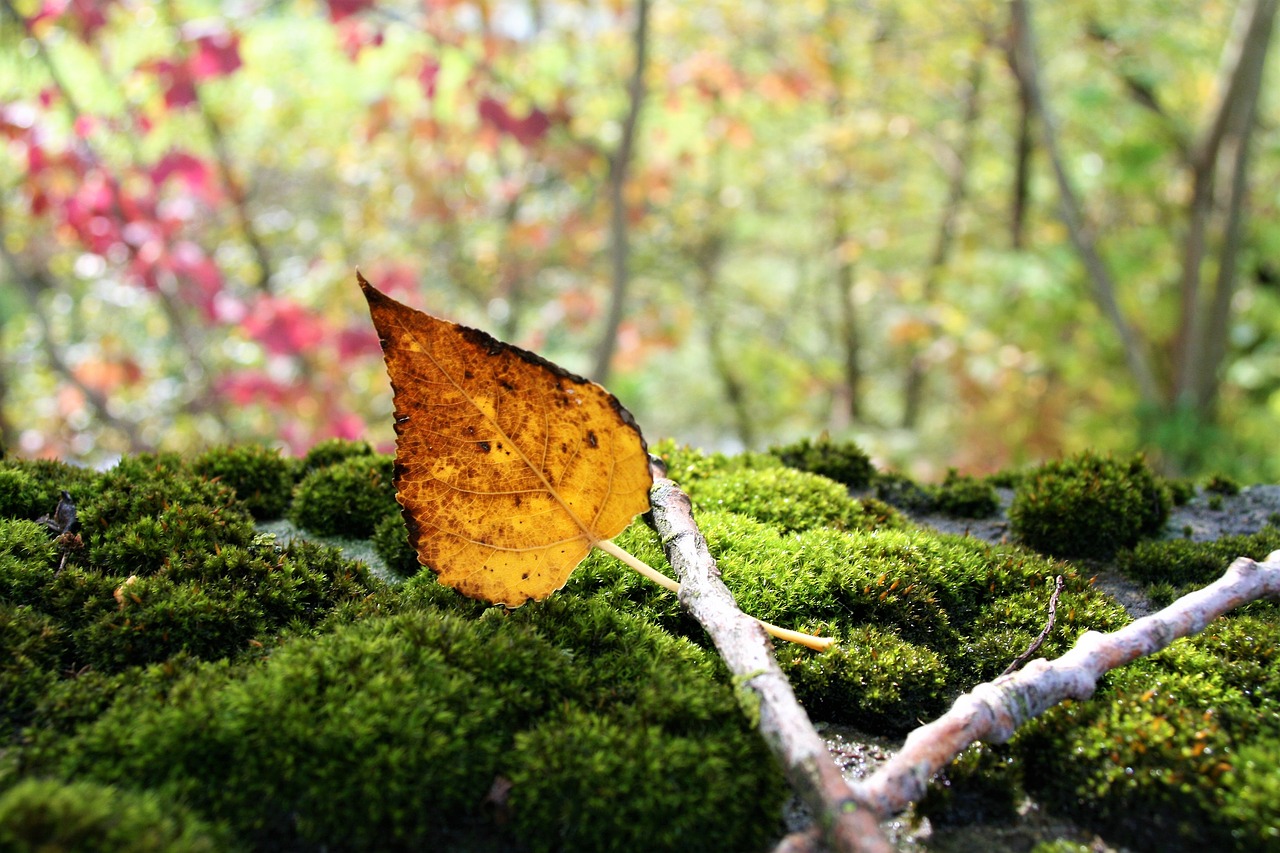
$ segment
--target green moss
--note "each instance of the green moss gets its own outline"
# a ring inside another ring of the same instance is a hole
[[[651,453],[661,459],[667,468],[667,477],[687,489],[698,481],[714,476],[749,470],[777,469],[784,466],[776,456],[762,453],[746,452],[730,456],[719,452],[708,454],[700,450],[680,445],[669,439],[664,439],[651,448]]]
[[[1230,496],[1238,494],[1241,488],[1239,482],[1228,475],[1222,474],[1214,474],[1207,479],[1204,486],[1205,491],[1214,493],[1223,496]]]
[[[64,660],[67,642],[65,634],[53,620],[29,607],[0,603],[0,676],[0,739],[6,739],[30,719],[41,697],[57,679]]]
[[[824,435],[815,441],[806,438],[788,445],[770,448],[770,452],[788,467],[816,474],[843,484],[850,489],[862,490],[867,488],[876,472],[867,454],[853,441],[834,441]]]
[[[351,458],[374,455],[374,448],[365,441],[333,438],[324,440],[312,446],[302,459],[301,472],[304,476],[313,471],[328,467]]]
[[[778,773],[757,737],[746,727],[713,657],[599,603],[559,599],[511,613],[489,608],[479,620],[467,620],[430,608],[346,626],[316,640],[285,645],[263,664],[235,678],[209,673],[179,682],[166,696],[118,700],[99,721],[83,728],[45,761],[64,775],[157,790],[236,828],[252,847],[409,850],[427,847],[468,848],[487,838],[514,842],[485,799],[499,776],[513,781],[509,799],[498,805],[530,849],[635,849],[637,839],[651,839],[649,849],[682,849],[666,828],[679,823],[683,840],[732,838],[739,849],[762,846],[776,828],[782,797]],[[623,793],[637,798],[629,804],[607,796],[565,797],[574,791]],[[574,833],[563,836],[564,814],[573,816]]]
[[[935,496],[933,491],[918,484],[908,476],[895,472],[880,472],[875,477],[872,484],[877,498],[891,505],[908,512],[923,513],[933,511],[935,504]]]
[[[63,490],[70,492],[77,503],[91,491],[98,478],[98,473],[90,469],[78,468],[56,460],[9,460],[0,460],[0,519],[7,518],[34,520],[42,516],[53,514]]]
[[[891,507],[874,500],[860,501],[850,497],[845,487],[827,478],[788,468],[745,470],[714,476],[691,483],[687,489],[697,511],[729,511],[748,516],[777,527],[785,533],[823,526],[849,530],[901,525],[902,521]]]
[[[783,536],[777,528],[733,513],[707,512],[697,518],[730,591],[745,612],[784,627],[836,636],[839,644],[822,655],[787,643],[776,644],[776,652],[806,706],[823,720],[856,724],[881,732],[902,732],[930,710],[939,711],[961,690],[998,675],[1043,629],[1054,576],[1065,571],[1067,588],[1058,609],[1058,626],[1041,653],[1051,657],[1066,651],[1084,628],[1110,630],[1128,621],[1120,607],[1092,590],[1086,578],[1024,552],[993,549],[972,539],[938,536],[926,531],[836,531],[825,527]],[[599,596],[620,608],[644,614],[667,629],[706,643],[704,632],[668,594],[602,554],[592,554],[571,579],[565,591],[575,596]],[[619,544],[652,565],[662,566],[664,558],[655,534],[636,523],[619,538]]]
[[[1009,747],[1004,745],[994,746],[979,742],[967,748],[932,781],[925,795],[915,806],[916,816],[929,819],[933,827],[966,825],[976,823],[1007,823],[1016,819],[1018,806],[1023,794],[1018,766]]]
[[[1000,507],[1000,501],[994,486],[986,481],[965,475],[961,475],[954,469],[950,469],[944,481],[934,492],[934,506],[937,511],[946,515],[961,518],[986,518],[996,514]]]
[[[22,470],[13,468],[0,468],[0,518],[34,519],[43,513],[52,511],[47,505],[45,492],[31,475]]]
[[[94,851],[98,853],[216,853],[236,849],[225,831],[209,825],[178,804],[153,795],[85,782],[62,783],[53,780],[27,779],[0,793],[0,848],[13,853],[56,853],[60,851]]]
[[[932,718],[945,710],[946,700],[953,686],[946,659],[931,649],[905,641],[894,633],[867,624],[840,632],[838,644],[819,654],[787,644],[775,650],[779,662],[808,711],[819,719],[837,721],[879,732],[905,732],[915,727],[920,719]]]
[[[348,536],[366,538],[372,534],[376,524],[390,513],[398,511],[394,481],[394,456],[374,454],[350,457],[307,474],[298,485],[288,515],[294,523],[315,534],[326,536]]]
[[[404,520],[399,510],[388,514],[375,525],[372,535],[372,544],[378,556],[392,573],[401,577],[409,577],[421,571],[423,567],[409,541]]]
[[[1166,485],[1169,490],[1173,506],[1184,506],[1196,496],[1196,489],[1193,481],[1185,478],[1175,478],[1165,480]]]
[[[193,471],[207,478],[218,480],[231,487],[253,517],[260,520],[281,518],[288,506],[293,486],[293,475],[291,463],[281,456],[278,450],[257,445],[240,445],[236,446],[213,448],[198,456],[193,463]]]
[[[1254,534],[1227,536],[1211,542],[1195,542],[1184,539],[1144,542],[1118,554],[1116,558],[1117,568],[1126,575],[1149,586],[1168,585],[1162,591],[1162,597],[1171,599],[1196,587],[1207,585],[1222,576],[1230,564],[1239,556],[1262,561],[1273,551],[1280,550],[1280,528],[1268,526]]]
[[[1125,461],[1086,452],[1069,459],[1050,462],[1029,473],[1016,493],[1009,513],[1011,529],[1017,540],[1044,553],[1066,557],[1108,557],[1121,548],[1131,547],[1142,537],[1159,533],[1167,519],[1171,501],[1167,489],[1151,471],[1141,456]]]

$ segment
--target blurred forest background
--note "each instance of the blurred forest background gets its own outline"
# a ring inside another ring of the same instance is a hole
[[[952,466],[977,473],[1081,450],[1145,451],[1169,473],[1225,472],[1248,481],[1280,481],[1280,127],[1271,44],[1276,0],[1101,0],[924,2],[920,0],[652,0],[396,0],[0,0],[0,433],[11,453],[104,464],[123,452],[255,440],[299,452],[326,436],[366,437],[386,450],[392,442],[390,390],[354,269],[400,300],[496,334],[607,384],[635,414],[651,441],[666,436],[711,449],[757,448],[822,432],[859,441],[883,464],[929,478]]]

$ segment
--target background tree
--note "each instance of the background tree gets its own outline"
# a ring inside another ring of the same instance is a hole
[[[1275,128],[1269,50],[1273,2],[1013,3],[824,2],[808,4],[480,3],[346,0],[221,4],[206,0],[0,0],[0,404],[0,433],[15,452],[103,462],[130,448],[194,449],[212,442],[252,438],[299,450],[331,434],[391,440],[377,346],[361,312],[353,269],[396,296],[541,351],[581,373],[604,374],[651,434],[712,446],[759,446],[825,430],[863,442],[881,460],[929,477],[954,464],[977,472],[1090,446],[1121,451],[1146,448],[1182,470],[1221,469],[1252,480],[1280,477],[1269,443],[1280,415]]]

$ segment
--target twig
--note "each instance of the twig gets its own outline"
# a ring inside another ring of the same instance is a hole
[[[1065,585],[1063,575],[1057,575],[1055,582],[1055,588],[1050,598],[1047,611],[1047,621],[1045,627],[1024,652],[1020,655],[1002,672],[1001,676],[1007,675],[1020,669],[1039,649],[1052,631],[1056,620],[1056,609],[1058,601]]]
[[[1069,652],[1052,662],[1039,658],[1017,672],[986,683],[961,696],[944,716],[911,732],[901,750],[868,779],[853,786],[860,800],[869,803],[882,818],[900,812],[923,795],[928,781],[973,742],[1002,743],[1010,739],[1019,726],[1065,699],[1083,700],[1091,697],[1101,674],[1161,650],[1178,639],[1200,632],[1215,618],[1240,605],[1259,599],[1280,597],[1280,551],[1274,551],[1261,563],[1242,557],[1236,560],[1218,581],[1181,598],[1159,612],[1137,620],[1112,634],[1085,632]]]
[[[826,845],[832,850],[888,853],[893,849],[880,830],[877,816],[852,792],[774,659],[768,639],[760,625],[737,607],[693,518],[691,500],[657,467],[651,496],[653,524],[660,537],[668,559],[680,582],[679,600],[684,608],[705,628],[740,688],[739,698],[750,717],[758,716],[760,733],[782,765],[793,788],[815,815]]]

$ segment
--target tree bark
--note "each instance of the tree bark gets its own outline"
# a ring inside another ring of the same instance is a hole
[[[611,289],[604,331],[596,356],[593,377],[600,383],[606,383],[610,372],[629,287],[629,237],[625,193],[627,179],[632,159],[639,116],[646,93],[644,78],[647,63],[649,0],[636,0],[636,24],[633,33],[634,68],[627,87],[628,103],[617,148],[609,157],[608,196],[610,201],[610,255]]]

